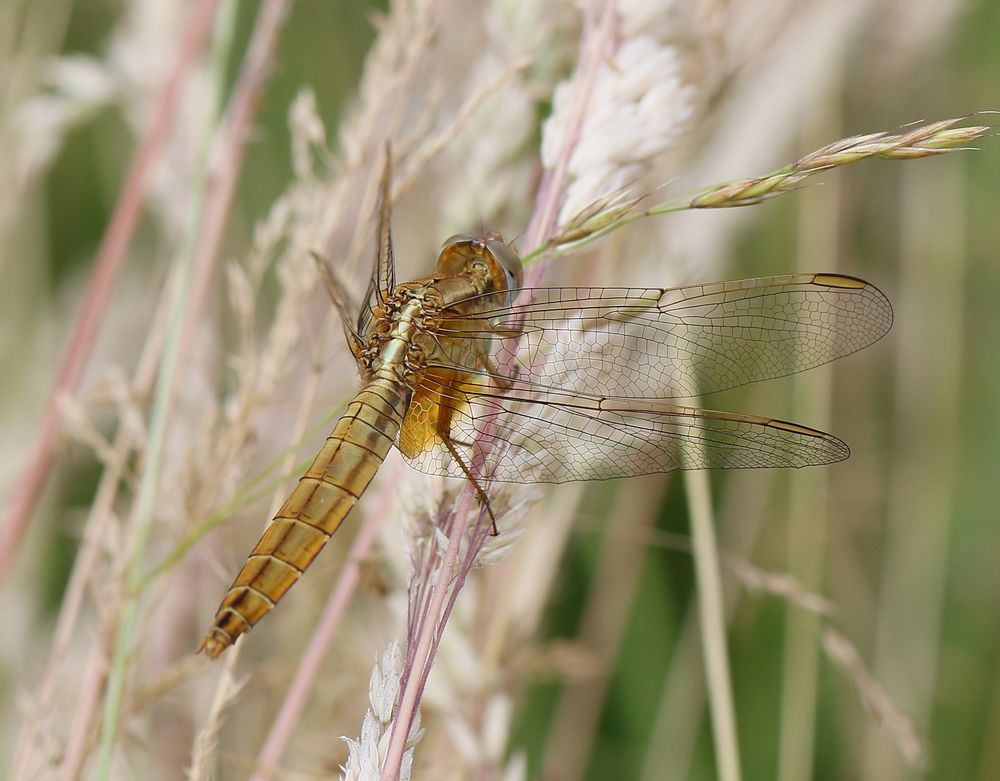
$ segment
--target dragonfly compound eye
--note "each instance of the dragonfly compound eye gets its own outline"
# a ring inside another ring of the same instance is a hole
[[[503,270],[507,281],[507,289],[512,291],[520,289],[523,279],[523,268],[520,258],[510,245],[500,239],[488,239],[485,243],[487,249]]]
[[[477,242],[477,237],[472,235],[472,234],[460,233],[451,236],[443,242],[440,251],[441,253],[459,244]]]

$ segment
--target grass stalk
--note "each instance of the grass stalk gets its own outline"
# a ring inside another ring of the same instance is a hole
[[[684,473],[692,532],[701,634],[718,777],[723,781],[739,781],[741,774],[731,680],[726,641],[726,623],[723,602],[718,549],[714,525],[709,477],[705,470],[691,470]]]
[[[445,554],[437,570],[437,576],[432,586],[420,624],[420,631],[407,642],[413,646],[413,651],[407,650],[409,673],[400,694],[386,757],[379,781],[397,781],[406,744],[426,678],[433,663],[434,654],[444,628],[443,622],[446,618],[443,611],[450,588],[458,572],[459,564],[459,552],[467,532],[464,521],[468,518],[473,498],[472,490],[462,490],[457,501]]]
[[[801,189],[809,179],[831,169],[871,159],[910,160],[969,150],[968,144],[986,137],[993,128],[984,125],[956,126],[968,117],[956,117],[917,125],[904,133],[880,132],[844,138],[820,148],[792,163],[763,175],[709,186],[638,211],[636,207],[643,199],[629,196],[627,192],[613,193],[569,220],[557,233],[538,245],[522,259],[527,267],[550,255],[574,252],[630,224],[649,217],[691,210],[751,206]]]
[[[690,777],[690,769],[706,703],[702,646],[699,637],[700,622],[693,602],[687,608],[680,625],[676,647],[666,673],[658,708],[640,777],[641,781],[681,781]],[[730,479],[724,484],[717,514],[723,547],[729,556],[749,559],[759,537],[773,490],[774,475],[762,475],[751,480]],[[723,591],[726,620],[730,623],[744,591],[731,578],[725,581]],[[680,549],[690,551],[689,546]]]
[[[923,730],[930,724],[937,680],[951,523],[958,472],[963,340],[963,290],[965,271],[965,216],[961,167],[906,168],[902,184],[900,308],[912,313],[933,312],[934,318],[914,316],[897,338],[894,450],[899,453],[891,465],[886,534],[876,629],[874,675]],[[873,724],[865,738],[864,779],[891,779],[908,777],[897,745]]]
[[[813,777],[813,766],[820,662],[817,640],[821,619],[816,613],[800,610],[790,602],[786,608],[782,673],[778,769],[778,781],[804,781]],[[828,478],[827,469],[798,470],[789,475],[787,523],[787,571],[811,591],[822,592],[825,568]],[[836,269],[840,246],[839,181],[835,178],[803,200],[798,210],[797,266],[800,271]],[[819,429],[828,430],[832,403],[832,366],[823,366],[792,378],[792,420],[802,420]],[[803,132],[810,137],[820,137],[836,131],[836,99],[831,93],[803,120]]]
[[[97,779],[109,779],[125,684],[128,660],[131,653],[141,593],[136,588],[142,579],[146,544],[153,523],[168,422],[173,399],[172,391],[180,362],[184,325],[187,318],[196,257],[195,251],[207,186],[206,173],[209,148],[207,142],[201,154],[187,219],[187,228],[175,263],[177,286],[163,353],[160,362],[151,411],[148,442],[136,503],[133,509],[133,542],[127,574],[127,581],[109,673],[104,706],[104,715],[98,752]],[[212,106],[221,106],[226,63],[235,31],[236,3],[230,0],[219,5],[215,18],[212,52]]]
[[[185,323],[180,356],[183,365],[188,347],[192,344],[200,322],[200,314],[210,286],[221,240],[243,163],[261,88],[270,72],[271,62],[277,43],[277,37],[289,10],[290,0],[265,0],[259,9],[247,50],[214,144],[209,196],[206,200],[196,251],[195,275],[191,292],[191,314]]]

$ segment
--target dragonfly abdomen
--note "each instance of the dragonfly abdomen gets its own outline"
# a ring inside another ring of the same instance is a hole
[[[250,628],[281,599],[310,564],[354,506],[374,476],[398,434],[406,404],[404,396],[393,381],[380,376],[359,392],[338,422],[312,464],[272,520],[220,604],[213,625],[197,649],[214,658]]]

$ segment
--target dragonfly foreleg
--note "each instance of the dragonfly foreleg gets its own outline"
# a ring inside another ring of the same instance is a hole
[[[490,356],[480,351],[476,351],[475,355],[477,363],[489,376],[492,382],[495,383],[500,390],[510,390],[513,384],[512,379],[505,376],[499,369]],[[515,380],[518,373],[518,367],[512,367],[512,375]]]
[[[454,442],[449,436],[442,434],[441,438],[449,452],[458,464],[468,480],[470,481],[482,505],[485,509],[489,516],[491,521],[491,534],[496,537],[499,533],[495,516],[489,498],[477,479],[469,467],[456,449]]]
[[[353,301],[347,287],[337,276],[332,266],[328,263],[316,252],[311,252],[312,256],[315,262],[317,270],[328,296],[338,313],[349,346],[355,358],[359,358],[363,347],[363,339],[351,326],[352,312],[357,310],[357,306]]]

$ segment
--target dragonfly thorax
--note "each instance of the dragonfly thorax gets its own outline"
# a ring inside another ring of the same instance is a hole
[[[379,375],[387,375],[396,380],[408,382],[421,370],[432,339],[429,335],[440,316],[442,302],[440,296],[430,289],[428,283],[409,283],[397,287],[393,294],[378,311],[367,336],[359,360],[362,372],[362,379],[366,382]]]

